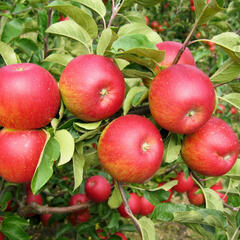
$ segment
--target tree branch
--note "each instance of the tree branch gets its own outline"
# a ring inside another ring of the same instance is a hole
[[[46,37],[44,39],[44,60],[48,55],[49,51],[48,46],[48,41],[49,35],[50,34],[46,33]],[[51,7],[48,11],[48,18],[47,29],[50,25],[51,23],[52,11]],[[51,0],[48,2],[51,3]]]

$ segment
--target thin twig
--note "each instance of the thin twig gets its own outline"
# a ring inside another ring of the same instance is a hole
[[[239,212],[239,208],[231,206],[225,203],[222,204],[225,206],[225,207],[237,212],[238,210]]]
[[[44,39],[44,60],[48,55],[49,51],[48,46],[48,41],[49,35],[47,32],[46,35]],[[51,7],[48,11],[48,19],[47,28],[50,26],[51,22],[52,13],[52,9]],[[51,3],[51,0],[48,2]]]
[[[175,164],[165,170],[165,172],[160,174],[160,175],[157,176],[162,176],[167,174],[175,170],[178,166],[178,164]]]
[[[112,0],[112,14],[109,21],[107,28],[109,28],[112,24],[113,21],[116,16],[122,5],[123,4],[116,4],[115,6],[115,2],[116,1]]]

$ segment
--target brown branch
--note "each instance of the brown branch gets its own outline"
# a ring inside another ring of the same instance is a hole
[[[189,170],[192,175],[198,182],[202,187],[204,186],[202,182],[202,179],[201,179],[197,176],[195,172],[190,169]]]
[[[46,33],[46,37],[44,39],[44,60],[48,55],[49,51],[48,46],[48,41],[49,35],[50,34]],[[48,11],[48,18],[47,29],[50,25],[51,23],[52,11],[51,7]],[[51,3],[51,0],[48,2]]]
[[[137,230],[142,240],[142,233],[139,225],[135,218],[134,218],[131,210],[128,204],[128,202],[125,195],[122,185],[123,184],[119,181],[117,181],[117,182],[121,195],[125,209],[125,210],[130,217],[132,221],[136,227]]]
[[[222,204],[225,206],[225,207],[237,212],[239,211],[239,208],[231,206],[225,203]]]

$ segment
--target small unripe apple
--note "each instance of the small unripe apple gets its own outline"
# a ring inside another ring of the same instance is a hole
[[[20,64],[14,64],[5,66],[0,69],[0,125],[7,128],[18,129],[33,129],[40,128],[48,124],[53,119],[57,112],[60,105],[60,95],[57,83],[52,75],[45,69],[35,64],[29,63],[22,63]]]
[[[158,73],[158,75],[154,78],[149,91],[149,104],[152,115],[158,124],[162,127],[174,133],[187,134],[195,132],[209,120],[215,107],[215,94],[213,86],[208,76],[199,69],[197,67],[185,64],[177,64],[167,68]]]
[[[139,196],[135,193],[130,193],[130,197],[128,201],[129,208],[131,209],[133,215],[136,215],[140,213],[141,207],[141,201]],[[126,211],[125,208],[124,204],[122,203],[118,209],[118,210],[122,217],[127,218],[129,218],[130,217]]]
[[[187,192],[187,196],[190,203],[195,205],[200,206],[203,204],[204,204],[205,200],[203,193],[195,193],[201,189],[197,186],[193,186],[192,189],[191,189]]]
[[[127,240],[127,238],[124,234],[120,232],[116,232],[114,235],[121,237],[122,240]]]
[[[81,194],[79,193],[74,195],[70,198],[69,203],[70,206],[78,204],[85,203],[89,201],[89,198],[85,195],[87,194]],[[86,208],[87,209],[82,209],[77,211],[78,214],[80,214],[86,211],[88,209]]]
[[[151,121],[144,117],[136,115],[125,115],[127,116],[122,116],[116,119],[107,126],[101,134],[98,146],[98,155],[101,163],[107,172],[115,179],[123,182],[136,183],[142,183],[151,178],[161,165],[164,147],[161,136],[158,130]]]
[[[52,214],[42,214],[41,217],[42,224],[47,227],[48,225],[49,227],[49,219],[51,218]]]
[[[231,110],[231,114],[233,114],[233,115],[237,113],[237,109],[235,107],[231,107],[230,112]]]
[[[85,188],[86,195],[93,201],[96,202],[102,202],[106,201],[109,197],[111,193],[111,186],[107,179],[102,176],[97,175],[91,177],[86,181]]]
[[[179,193],[183,193],[186,192],[191,189],[194,185],[194,181],[191,176],[190,174],[187,179],[185,176],[185,175],[184,171],[182,171],[178,173],[176,179],[173,179],[178,181],[178,184],[173,187],[172,189],[177,192]]]
[[[170,189],[167,191],[171,193],[170,194],[168,198],[169,199],[164,200],[166,201],[162,201],[160,202],[165,203],[170,202],[172,197],[173,193],[172,189]],[[165,184],[167,182],[162,182],[158,184],[158,188],[159,187]]]
[[[10,182],[19,183],[23,183],[31,181],[39,160],[40,156],[45,144],[46,140],[46,133],[42,130],[12,130],[4,128],[0,132],[0,175],[6,180]]]
[[[182,149],[181,151],[183,159],[189,168],[203,175],[208,176],[220,176],[228,172],[232,168],[235,163],[238,156],[239,151],[239,147],[238,138],[229,125],[222,120],[213,116],[205,125],[198,130],[192,134],[185,137],[182,143]]]
[[[82,55],[75,58],[65,67],[60,78],[59,85],[63,101],[68,110],[74,115],[85,121],[96,121],[108,118],[120,109],[121,106],[124,99],[125,89],[125,84],[123,76],[121,72],[111,59],[98,55],[90,54],[88,55]]]
[[[155,206],[148,201],[143,195],[140,199],[141,206],[140,211],[140,215],[148,215],[152,213],[155,207]]]

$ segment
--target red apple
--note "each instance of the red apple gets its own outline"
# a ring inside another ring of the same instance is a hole
[[[185,137],[182,144],[182,157],[186,164],[193,170],[203,175],[208,176],[220,176],[228,172],[233,166],[238,156],[239,151],[239,147],[238,138],[229,125],[222,120],[218,118],[212,117],[204,126],[194,133]]]
[[[66,66],[60,78],[60,84],[59,82],[60,89],[64,103],[69,111],[76,116],[85,121],[96,121],[107,118],[119,110],[124,99],[125,89],[125,84],[123,76],[121,72],[111,59],[98,55],[91,54],[87,55],[82,55],[75,58]]]
[[[233,115],[237,113],[237,109],[234,107],[233,106],[230,110]]]
[[[69,18],[64,16],[65,15],[61,15],[59,19],[59,23],[60,21],[64,21],[69,20]]]
[[[227,195],[223,194],[225,193],[221,193],[217,191],[216,192],[219,196],[224,202],[225,203],[227,204],[227,199],[228,199]]]
[[[221,104],[218,105],[218,110],[217,108],[216,113],[221,114],[225,111],[225,106]]]
[[[135,193],[130,193],[130,197],[128,201],[128,204],[131,210],[133,215],[136,215],[140,213],[141,209],[141,201],[139,196]],[[126,211],[125,208],[124,204],[122,203],[118,209],[118,210],[122,217],[127,218],[129,218],[130,217]]]
[[[88,209],[86,210],[82,213],[77,212],[70,214],[69,219],[69,220],[72,224],[73,226],[77,226],[76,225],[81,223],[88,222],[91,217],[89,210]]]
[[[162,66],[166,68],[167,67],[171,66],[178,52],[181,48],[183,45],[183,44],[178,42],[172,41],[165,41],[157,44],[156,45],[159,50],[165,51],[165,56],[163,61],[159,63]],[[178,62],[178,64],[187,64],[191,65],[196,66],[193,56],[189,48],[186,48],[180,58]],[[158,73],[159,69],[158,66],[156,70]]]
[[[220,181],[210,187],[211,189],[215,191],[222,190],[223,189],[222,184],[222,182]]]
[[[193,186],[193,188],[188,191],[187,194],[188,199],[190,203],[198,206],[202,205],[205,201],[203,193],[197,193],[195,192],[199,191],[200,188],[197,186]]]
[[[190,0],[190,4],[193,5],[194,5],[194,0]]]
[[[42,224],[47,227],[48,225],[49,227],[49,219],[50,219],[52,215],[50,214],[42,214],[41,217]]]
[[[155,206],[148,201],[143,195],[140,199],[141,206],[140,210],[140,214],[143,215],[148,215],[152,213],[155,207]]]
[[[34,195],[31,190],[27,192],[27,196],[26,203],[28,205],[33,202],[38,203],[36,204],[42,205],[43,202],[42,199],[41,195],[39,194]],[[30,213],[26,216],[31,217],[35,215],[36,214],[32,213]]]
[[[60,103],[60,96],[57,83],[51,74],[43,68],[35,64],[29,63],[22,63],[20,64],[16,64],[5,66],[0,69],[0,125],[1,125],[7,128],[20,129],[30,129],[41,128],[49,123],[57,113]]]
[[[145,18],[146,25],[149,25],[149,19],[146,15],[144,18]]]
[[[172,197],[173,193],[172,189],[170,189],[167,191],[171,193],[170,194],[167,200],[163,201],[160,202],[165,203],[170,202],[170,201]],[[163,183],[159,183],[158,186],[159,187],[165,184],[167,182],[161,182]]]
[[[158,124],[162,127],[174,133],[187,134],[193,133],[206,123],[210,118],[213,112],[215,105],[215,94],[213,86],[208,76],[196,67],[185,64],[177,64],[162,70],[154,79],[151,85],[149,93],[149,104],[152,115]]]
[[[104,229],[97,229],[96,232],[99,239],[108,239],[108,238],[103,230]]]
[[[0,240],[4,240],[5,237],[1,231],[0,234]]]
[[[151,22],[151,27],[155,29],[157,29],[159,24],[158,21],[155,20]]]
[[[106,201],[109,197],[111,193],[111,186],[107,179],[102,176],[97,175],[89,178],[86,182],[85,187],[85,191],[87,195],[92,201],[97,202],[102,202]]]
[[[195,12],[195,6],[191,6],[190,9],[191,11]]]
[[[127,238],[124,234],[120,232],[116,232],[114,235],[121,237],[122,240],[127,240]]]
[[[85,203],[89,201],[89,199],[85,194],[81,194],[79,193],[74,195],[70,198],[69,203],[70,206],[78,204]],[[87,207],[86,209],[82,209],[77,211],[78,214],[80,214],[86,211],[87,211]]]
[[[163,150],[164,148],[161,136],[158,130],[151,121],[144,117],[136,115],[125,115],[127,116],[122,116],[116,119],[107,126],[101,134],[98,146],[98,155],[101,163],[106,170],[114,179],[125,182],[132,183],[142,183],[147,180],[150,179],[159,168],[161,164],[163,155]]]
[[[179,193],[183,193],[186,192],[191,189],[194,185],[194,181],[191,176],[190,174],[187,179],[185,176],[185,173],[182,171],[177,174],[176,180],[178,180],[178,184],[173,187],[172,189],[177,192]]]
[[[201,33],[199,32],[198,31],[195,35],[195,36],[197,39],[201,37]]]
[[[41,130],[12,130],[3,128],[0,132],[0,175],[6,180],[10,182],[19,183],[23,183],[31,181],[39,160],[39,158],[44,147],[46,140],[46,133]]]
[[[163,32],[165,30],[162,25],[159,25],[157,29],[159,33],[160,32]]]

